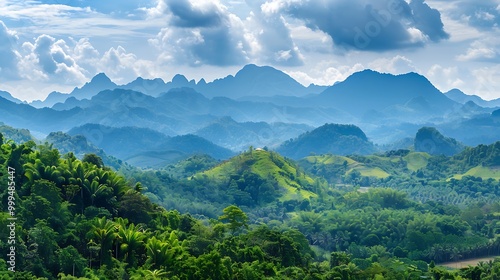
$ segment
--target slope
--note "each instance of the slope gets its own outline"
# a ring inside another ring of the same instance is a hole
[[[249,151],[232,158],[216,167],[204,172],[194,175],[194,179],[201,180],[209,180],[221,183],[228,189],[241,194],[235,201],[236,204],[250,206],[257,205],[273,201],[275,198],[281,201],[296,200],[301,200],[318,196],[313,192],[315,180],[302,172],[298,166],[276,153],[267,151],[260,149]]]

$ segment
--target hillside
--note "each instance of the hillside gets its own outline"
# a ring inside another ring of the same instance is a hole
[[[275,199],[282,201],[307,199],[318,196],[313,191],[314,180],[305,174],[293,163],[285,159],[276,153],[267,151],[260,149],[249,151],[232,158],[216,167],[199,174],[194,175],[194,179],[206,179],[221,183],[229,189],[234,188],[235,191],[241,192],[241,197],[234,202],[238,205],[252,206],[264,203],[271,202]]]
[[[312,153],[321,154],[325,154],[330,153],[339,155],[360,154],[368,154],[374,152],[375,148],[372,143],[369,142],[367,137],[361,129],[353,125],[326,124],[309,132],[304,133],[297,138],[284,142],[281,146],[276,149],[280,154],[295,159],[299,159],[307,156]]]

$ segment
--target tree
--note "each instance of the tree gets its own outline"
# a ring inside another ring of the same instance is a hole
[[[104,165],[102,158],[98,156],[95,154],[85,154],[82,160],[82,162],[87,162],[93,164],[99,168],[102,168]]]
[[[219,221],[221,221],[225,223],[228,223],[227,227],[231,230],[232,234],[234,234],[242,227],[248,228],[248,218],[246,214],[238,207],[234,205],[231,205],[223,209],[223,215],[219,217]]]

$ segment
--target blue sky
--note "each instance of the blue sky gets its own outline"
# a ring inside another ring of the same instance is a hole
[[[366,68],[396,74],[414,71],[426,76],[443,92],[457,87],[469,94],[476,94],[486,99],[500,98],[500,0],[287,0],[140,0],[136,1],[84,0],[17,1],[3,0],[0,5],[0,90],[5,90],[24,100],[44,99],[51,91],[69,92],[76,86],[81,86],[99,72],[105,72],[115,83],[124,84],[140,76],[147,78],[159,77],[169,81],[178,72],[190,79],[204,78],[208,81],[235,73],[246,64],[270,65],[284,71],[305,85],[312,84],[330,85]]]

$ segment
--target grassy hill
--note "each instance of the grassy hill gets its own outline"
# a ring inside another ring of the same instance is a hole
[[[195,175],[194,178],[200,179],[203,178],[219,182],[225,182],[227,187],[231,188],[236,187],[240,190],[249,194],[252,199],[257,203],[270,201],[271,196],[281,201],[294,200],[302,200],[318,196],[313,191],[315,180],[302,172],[298,166],[274,152],[259,149],[246,152],[235,157],[207,171]]]

